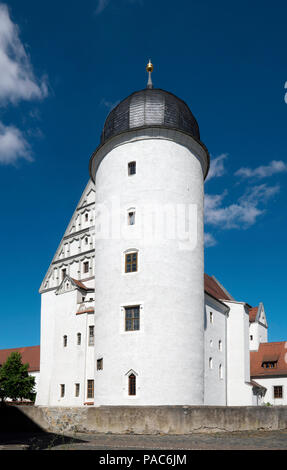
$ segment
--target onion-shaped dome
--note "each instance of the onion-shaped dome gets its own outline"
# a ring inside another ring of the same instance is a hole
[[[140,91],[135,92],[119,103],[109,114],[105,122],[101,137],[101,144],[103,144],[109,139],[114,136],[127,131],[151,127],[159,127],[173,129],[181,131],[193,136],[196,140],[200,141],[199,127],[197,122],[186,103],[171,93],[161,89],[147,88]]]

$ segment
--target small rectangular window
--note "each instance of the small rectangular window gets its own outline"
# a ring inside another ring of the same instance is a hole
[[[103,370],[103,358],[101,358],[97,360],[97,370]]]
[[[81,384],[77,383],[75,385],[75,397],[79,397],[80,391],[80,385]]]
[[[77,333],[77,345],[80,345],[81,343],[81,333]]]
[[[94,380],[88,380],[87,383],[87,398],[94,398]]]
[[[129,253],[125,255],[125,272],[127,273],[132,272],[136,272],[138,268],[138,253],[136,252],[132,253]]]
[[[213,314],[214,313],[210,312],[210,323],[213,323]]]
[[[60,391],[61,397],[64,397],[65,395],[65,384],[61,384],[60,387]]]
[[[134,225],[135,223],[135,211],[129,211],[128,214],[128,225]]]
[[[63,337],[63,346],[66,347],[67,345],[67,337],[65,334]]]
[[[89,346],[93,346],[94,344],[94,326],[89,326]]]
[[[128,394],[131,396],[135,396],[136,394],[136,376],[134,374],[130,374],[128,380]]]
[[[274,386],[274,398],[283,398],[283,386]]]
[[[66,274],[66,269],[62,269],[62,280],[65,278]]]
[[[134,161],[130,162],[128,164],[128,175],[132,175],[136,174],[136,162]]]
[[[84,273],[88,273],[89,271],[89,262],[87,261],[88,262],[84,262],[83,265],[83,271]]]
[[[129,307],[125,307],[125,330],[128,331],[135,331],[140,329],[140,307],[138,306],[133,306]]]

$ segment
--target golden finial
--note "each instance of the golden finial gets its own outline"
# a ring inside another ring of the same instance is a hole
[[[151,74],[153,71],[153,63],[152,65],[150,58],[149,61],[146,67],[146,70],[148,73],[149,78],[148,79],[147,88],[153,88],[153,86],[151,78]]]
[[[149,61],[146,67],[146,71],[149,72],[153,72],[153,63],[152,65],[150,58]]]

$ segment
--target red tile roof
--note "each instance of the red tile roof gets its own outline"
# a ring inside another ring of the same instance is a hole
[[[22,363],[24,364],[28,363],[29,365],[29,372],[33,372],[40,371],[40,346],[33,346],[31,347],[27,347],[8,349],[4,349],[0,350],[0,365],[2,365],[7,359],[10,355],[11,353],[16,351],[20,353],[22,357]]]
[[[84,290],[90,290],[89,288],[85,286],[82,282],[73,278],[71,278],[75,284],[79,287]]]
[[[260,343],[258,351],[250,351],[250,373],[251,377],[264,377],[280,375],[287,375],[287,342],[274,342],[270,343]],[[263,362],[273,362],[277,360],[277,366],[273,368],[263,368],[262,365]]]
[[[206,274],[204,274],[204,286],[205,292],[209,294],[219,300],[231,300],[230,296],[226,293],[216,281],[214,278]]]
[[[249,309],[249,320],[251,323],[255,322],[256,316],[258,311],[258,307],[254,307]]]

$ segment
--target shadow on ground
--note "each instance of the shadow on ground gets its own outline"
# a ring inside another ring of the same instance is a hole
[[[0,404],[0,448],[24,448],[28,450],[39,450],[50,449],[59,445],[66,445],[78,443],[83,443],[84,441],[79,439],[59,434],[51,433],[45,431],[22,412],[19,406]]]

